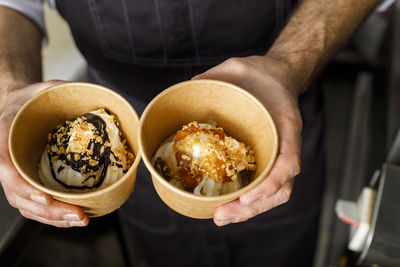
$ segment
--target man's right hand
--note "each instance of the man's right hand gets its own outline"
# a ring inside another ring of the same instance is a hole
[[[13,208],[17,208],[24,217],[33,220],[58,227],[86,226],[89,221],[88,217],[80,207],[65,203],[54,199],[49,195],[36,189],[24,180],[18,173],[13,164],[9,155],[8,144],[9,131],[12,121],[16,114],[23,104],[40,91],[52,86],[64,82],[60,81],[47,81],[30,85],[22,88],[10,91],[2,96],[2,112],[0,116],[0,182],[3,188],[8,201]]]

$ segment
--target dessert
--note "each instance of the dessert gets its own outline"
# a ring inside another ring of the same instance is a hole
[[[152,160],[152,164],[160,174],[172,184],[180,188],[198,195],[209,196],[214,196],[229,193],[235,191],[248,184],[250,171],[254,171],[256,168],[254,152],[250,147],[225,134],[224,130],[215,123],[199,123],[194,121],[183,126],[183,128],[163,142],[157,150]]]
[[[75,191],[91,191],[106,187],[118,181],[128,170],[132,164],[134,159],[134,155],[129,150],[125,139],[122,139],[119,129],[119,124],[115,117],[104,109],[99,109],[85,114],[72,121],[67,121],[57,127],[54,132],[48,135],[48,143],[45,150],[42,154],[39,166],[39,176],[42,183],[47,187],[64,192]]]

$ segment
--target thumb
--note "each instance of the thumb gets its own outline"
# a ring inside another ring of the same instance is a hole
[[[224,63],[222,63],[218,65],[213,67],[202,73],[196,75],[191,78],[191,80],[202,79],[221,79],[220,76],[226,72]]]
[[[205,74],[206,72],[200,74],[198,74],[192,77],[191,80],[203,79],[207,79]]]
[[[56,80],[50,80],[50,81],[35,83],[19,89],[18,90],[14,90],[8,94],[6,99],[4,108],[1,112],[0,117],[0,122],[7,122],[10,124],[15,115],[22,105],[31,98],[43,90],[52,86],[59,85],[57,84],[65,83],[64,81]]]
[[[66,83],[66,81],[58,80],[50,80],[46,81],[33,84],[27,87],[30,87],[35,88],[35,93],[38,93],[43,90],[56,85]]]
[[[235,84],[239,84],[246,76],[246,72],[248,71],[248,67],[241,60],[232,58],[225,61],[220,64],[215,66],[204,72],[193,77],[192,80],[199,79],[210,79],[219,80]]]
[[[223,75],[225,71],[226,70],[223,70],[222,66],[218,65],[202,73],[198,74],[191,78],[191,80],[204,79],[217,79],[221,80],[221,76],[225,76],[227,75]]]

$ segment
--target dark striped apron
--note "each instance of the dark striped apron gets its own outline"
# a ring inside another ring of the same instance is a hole
[[[147,103],[168,86],[188,79],[231,57],[265,54],[283,27],[293,4],[291,0],[83,0],[79,1],[57,0],[57,8],[68,23],[78,47],[88,62],[89,81],[104,85],[117,91],[129,100],[140,115]],[[131,232],[137,248],[144,261],[153,266],[311,266],[317,231],[323,178],[322,149],[322,109],[320,93],[314,85],[301,99],[300,104],[304,122],[302,163],[302,172],[296,179],[292,196],[289,202],[245,222],[217,228],[211,220],[198,220],[187,218],[169,209],[158,197],[152,185],[149,174],[142,163],[139,169],[135,191],[120,210]]]

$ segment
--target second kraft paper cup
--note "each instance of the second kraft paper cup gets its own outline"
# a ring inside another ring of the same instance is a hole
[[[216,207],[236,199],[241,195],[255,187],[263,181],[273,166],[278,150],[278,134],[274,123],[268,111],[256,98],[246,91],[230,83],[212,80],[194,80],[180,83],[172,86],[161,93],[149,104],[142,115],[139,130],[139,145],[145,165],[151,173],[153,184],[159,196],[170,208],[183,215],[194,218],[212,218]],[[196,195],[178,188],[171,184],[158,173],[151,163],[151,159],[162,142],[190,121],[206,122],[213,121],[223,128],[227,134],[253,148],[255,152],[257,169],[252,175],[250,184],[237,191],[227,194],[209,197]]]
[[[52,87],[41,92],[28,101],[18,112],[11,126],[9,138],[9,149],[12,160],[20,175],[29,183],[38,189],[51,195],[58,200],[83,207],[84,211],[91,217],[103,216],[117,209],[125,202],[132,192],[134,187],[137,169],[141,156],[139,151],[138,138],[138,131],[139,119],[134,109],[125,99],[113,91],[98,85],[86,83],[66,83]],[[100,190],[84,193],[70,192],[66,193],[47,188],[40,183],[38,172],[38,163],[47,143],[47,135],[55,130],[58,125],[68,120],[72,120],[83,114],[99,108],[104,108],[114,114],[119,122],[122,136],[127,139],[130,149],[134,152],[135,158],[134,162],[126,174],[113,184]]]

